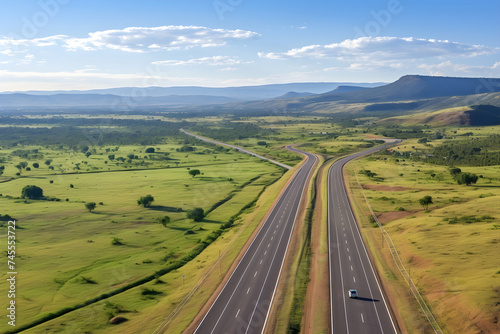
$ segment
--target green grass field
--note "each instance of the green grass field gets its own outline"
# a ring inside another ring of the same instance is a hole
[[[33,146],[21,148],[29,151],[37,148],[43,159],[39,161],[40,167],[27,171],[23,170],[20,177],[15,177],[16,165],[21,159],[32,164],[33,160],[16,157],[6,161],[7,166],[0,185],[0,205],[2,212],[16,219],[18,226],[17,238],[18,296],[18,326],[31,322],[43,315],[78,303],[125,285],[165,267],[189,253],[244,206],[253,200],[264,187],[281,176],[281,168],[249,156],[234,152],[214,152],[209,148],[199,146],[195,152],[175,152],[181,145],[172,143],[156,146],[162,152],[173,152],[169,155],[177,164],[167,161],[154,161],[147,167],[134,165],[135,160],[110,166],[105,148],[97,148],[96,152],[87,158],[81,153],[67,156],[64,151]],[[21,188],[33,184],[42,188],[45,196],[60,199],[59,201],[21,199]],[[186,210],[199,206],[206,211],[222,199],[230,199],[209,213],[201,223],[186,218]],[[83,169],[51,170],[42,162],[46,159],[53,159],[51,165],[72,166],[78,161],[92,170]],[[126,145],[113,154],[143,154],[145,147]],[[137,205],[137,199],[148,194],[154,195],[155,200],[149,209]],[[155,221],[166,214],[172,219],[166,228]],[[91,214],[84,206],[85,202],[101,203]],[[188,173],[188,168],[198,168],[203,174],[193,178]],[[154,297],[140,302],[145,304],[154,303]],[[2,149],[1,153],[6,156],[13,150]],[[113,245],[112,240],[118,241],[120,245]],[[0,327],[6,331],[5,323]],[[134,169],[154,168],[149,170]]]
[[[246,242],[281,190],[293,171],[289,171],[275,183],[268,187],[258,200],[255,207],[245,210],[241,218],[236,221],[233,227],[206,248],[201,254],[181,268],[173,271],[141,287],[134,288],[118,295],[68,314],[27,331],[28,333],[78,331],[86,330],[96,333],[152,332],[165,321],[166,332],[180,333],[188,326],[218,285],[241,249],[242,245]],[[230,200],[213,211],[207,218],[211,219],[227,215],[229,211],[254,199],[266,181],[265,175],[247,186]],[[108,324],[111,315],[118,315],[128,318],[127,324],[117,326]],[[158,295],[143,295],[144,288],[159,291]],[[127,272],[127,267],[123,267],[116,275]],[[194,294],[183,303],[185,297],[189,295],[194,290]],[[221,254],[221,263],[215,262]],[[199,284],[199,289],[192,290]],[[177,306],[181,307],[175,312]]]

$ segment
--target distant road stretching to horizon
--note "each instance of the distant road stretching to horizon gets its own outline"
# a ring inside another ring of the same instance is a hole
[[[199,334],[244,334],[261,333],[265,326],[277,285],[302,198],[316,162],[317,158],[314,154],[302,152],[289,147],[288,149],[306,155],[307,159],[303,165],[296,173],[286,188],[226,284],[194,333]]]
[[[331,324],[332,332],[336,334],[344,334],[348,333],[359,334],[397,333],[396,326],[392,318],[364,243],[347,194],[343,173],[343,168],[346,163],[358,157],[376,152],[400,141],[394,140],[383,145],[372,148],[368,150],[345,157],[333,163],[328,172],[328,233],[330,284]],[[360,298],[354,299],[349,298],[348,289],[356,289]]]
[[[196,329],[195,334],[240,334],[262,333],[265,327],[293,227],[304,190],[317,159],[315,155],[287,147],[289,149],[307,156],[307,160],[298,171],[279,199],[266,221],[211,307]],[[400,141],[393,140],[383,145],[345,157],[333,163],[328,172],[328,235],[329,255],[331,332],[335,334],[350,333],[357,334],[398,333],[371,263],[348,198],[343,175],[343,166],[353,159],[376,152]],[[241,149],[237,146],[229,145],[191,134],[181,129],[185,133],[205,141]],[[359,296],[356,300],[348,297],[348,289],[357,289]],[[246,152],[255,156],[254,152]]]

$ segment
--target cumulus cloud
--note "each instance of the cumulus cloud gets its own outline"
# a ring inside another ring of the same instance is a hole
[[[68,38],[66,35],[55,35],[46,37],[33,39],[17,39],[11,38],[4,36],[0,37],[0,49],[7,50],[19,47],[19,48],[24,47],[41,47],[58,45],[62,41]]]
[[[170,66],[193,65],[198,65],[221,66],[229,66],[236,65],[241,63],[241,61],[227,56],[215,56],[211,57],[205,57],[193,59],[185,60],[172,60],[156,61],[151,64],[156,65],[166,65]]]
[[[489,77],[496,76],[500,76],[500,62],[497,62],[491,66],[477,65],[470,65],[460,64],[454,63],[450,61],[446,61],[438,64],[422,64],[417,67],[426,71],[432,75],[437,75],[441,76],[446,75],[469,75]]]
[[[57,35],[34,39],[18,39],[0,36],[0,53],[5,55],[23,52],[27,49],[34,47],[61,46],[69,50],[84,50],[88,51],[102,49],[113,49],[128,52],[137,52],[141,53],[164,50],[188,49],[194,47],[205,47],[222,46],[232,41],[256,38],[261,35],[251,31],[237,29],[233,30],[223,29],[216,29],[198,26],[162,26],[158,27],[130,27],[120,30],[110,30],[91,32],[87,38],[76,38],[63,35]]]
[[[195,47],[203,47],[222,46],[231,41],[256,38],[261,35],[251,31],[241,30],[215,29],[198,26],[162,26],[158,27],[131,27],[120,30],[108,30],[89,33],[89,37],[85,38],[70,38],[65,41],[65,46],[71,50],[80,50],[115,49],[127,52],[148,52],[158,50],[168,50],[185,49]]]
[[[335,58],[340,60],[357,59],[399,60],[421,58],[463,56],[470,57],[498,52],[499,48],[492,48],[480,45],[474,45],[452,42],[446,40],[422,39],[410,37],[406,38],[392,37],[362,37],[355,39],[348,39],[338,43],[334,43],[326,45],[311,45],[302,47],[279,53],[259,53],[259,57],[271,59],[286,59],[301,58],[322,59]]]

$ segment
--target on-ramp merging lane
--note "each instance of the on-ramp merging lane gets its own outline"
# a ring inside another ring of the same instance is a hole
[[[351,333],[355,334],[368,333],[372,334],[383,333],[397,333],[396,327],[392,319],[378,281],[371,263],[352,210],[347,194],[342,171],[345,164],[349,161],[363,155],[369,154],[386,147],[392,143],[387,143],[381,146],[340,159],[330,167],[328,175],[328,233],[329,255],[331,323],[332,332],[336,334]],[[359,299],[351,299],[348,295],[348,289],[357,289]]]
[[[288,149],[307,155],[307,160],[297,172],[284,191],[268,217],[215,301],[195,331],[196,334],[239,334],[262,333],[266,323],[268,314],[274,295],[298,211],[302,196],[317,159],[315,155],[299,151],[289,147]]]

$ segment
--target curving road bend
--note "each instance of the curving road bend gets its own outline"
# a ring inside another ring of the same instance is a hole
[[[371,263],[347,195],[343,175],[343,168],[346,163],[356,158],[381,150],[398,141],[397,140],[338,160],[330,167],[328,175],[328,229],[331,317],[331,328],[333,333],[337,334],[350,333],[357,334],[368,333],[372,334],[383,333],[397,333],[396,327],[392,319],[373,267]],[[351,299],[348,295],[348,289],[357,289],[359,299]]]
[[[197,328],[194,333],[199,334],[243,334],[262,333],[265,327],[270,307],[272,303],[290,239],[295,223],[302,197],[306,189],[307,182],[310,178],[317,159],[315,155],[287,147],[288,149],[305,155],[307,159],[291,180],[251,244],[215,301]]]

